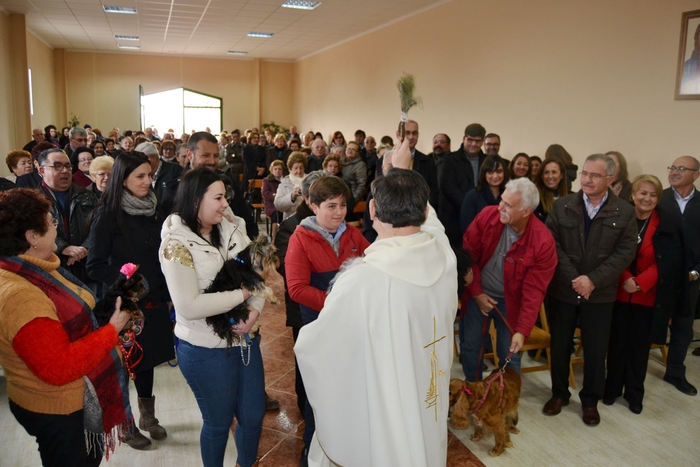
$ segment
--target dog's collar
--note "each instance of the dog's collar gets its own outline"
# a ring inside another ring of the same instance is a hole
[[[246,264],[243,260],[238,257],[233,258],[238,262],[245,265]]]
[[[465,387],[462,387],[463,391],[469,395],[473,395],[473,393],[469,388]]]

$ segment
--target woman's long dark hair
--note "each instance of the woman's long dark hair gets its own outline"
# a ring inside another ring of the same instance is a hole
[[[124,185],[124,181],[128,178],[131,173],[144,163],[150,165],[149,159],[144,153],[134,151],[130,152],[123,152],[116,158],[109,177],[107,186],[100,199],[100,206],[102,209],[102,215],[111,215],[115,217],[119,226],[123,228],[123,218],[124,220],[122,205],[123,192],[128,189]]]
[[[173,213],[177,213],[185,224],[196,234],[201,236],[201,224],[198,218],[199,209],[204,196],[210,185],[218,181],[223,182],[220,176],[215,172],[208,168],[203,167],[188,171],[182,178],[179,184],[173,207]],[[221,246],[221,233],[217,225],[211,232],[211,244],[218,248]]]
[[[514,169],[516,161],[520,158],[524,158],[528,164],[528,170],[526,174],[525,174],[523,178],[528,178],[529,180],[531,174],[532,168],[530,164],[530,157],[525,153],[520,153],[516,154],[510,162],[509,168],[511,179],[515,179]]]
[[[561,197],[565,196],[569,194],[566,167],[565,163],[561,158],[555,157],[549,157],[544,160],[540,166],[540,170],[536,178],[535,183],[538,189],[540,196],[540,202],[544,212],[548,214],[552,210],[555,199],[554,196]],[[544,173],[546,166],[551,163],[557,164],[562,175],[562,178],[556,190],[552,190],[547,187],[544,182]]]
[[[499,187],[500,193],[503,193],[506,184],[510,179],[510,172],[506,160],[497,155],[492,155],[485,158],[482,164],[479,172],[476,190],[480,191],[484,188],[489,186],[486,180],[486,174],[490,172],[497,171],[500,166],[503,169],[504,177],[502,182]]]

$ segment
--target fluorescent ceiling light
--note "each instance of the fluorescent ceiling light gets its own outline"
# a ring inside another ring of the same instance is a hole
[[[254,32],[248,32],[247,36],[250,37],[269,38],[273,36],[273,33],[257,32],[252,31]]]
[[[136,9],[131,7],[111,6],[103,5],[103,8],[106,13],[110,13],[133,14],[137,14],[137,10]]]
[[[240,51],[228,51],[227,54],[234,55],[246,55],[247,53],[248,52]]]
[[[118,48],[121,49],[136,50],[140,50],[140,47],[138,46],[128,45],[124,45],[118,44]]]
[[[319,6],[321,2],[310,1],[296,0],[288,0],[280,6],[283,6],[281,7],[296,9],[309,10],[313,10]]]
[[[114,38],[118,40],[137,41],[139,40],[139,37],[137,36],[118,35],[114,35]]]

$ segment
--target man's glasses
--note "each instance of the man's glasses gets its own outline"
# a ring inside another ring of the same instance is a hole
[[[76,141],[80,143],[85,143],[87,142],[87,138],[72,138]]]
[[[89,163],[93,161],[93,159],[89,158],[91,159],[78,159],[78,162],[83,163]]]
[[[675,166],[666,167],[669,172],[679,171],[682,174],[686,172],[686,171],[690,171],[694,172],[699,170],[695,169],[681,166],[677,167]]]
[[[51,168],[58,172],[65,170],[69,171],[72,170],[72,166],[70,163],[66,164],[56,163],[53,165],[44,165],[43,167],[47,168]]]
[[[607,177],[607,175],[600,174],[596,173],[591,173],[584,171],[583,171],[578,174],[583,178],[587,178],[591,180],[596,182],[601,180],[603,177]]]

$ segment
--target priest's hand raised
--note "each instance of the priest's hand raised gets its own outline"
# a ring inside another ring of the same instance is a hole
[[[409,169],[411,160],[411,152],[408,141],[405,137],[403,140],[399,142],[395,148],[392,158],[392,164],[394,168]]]

